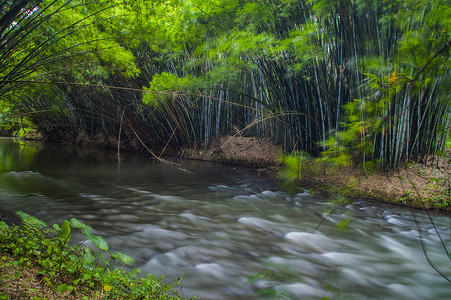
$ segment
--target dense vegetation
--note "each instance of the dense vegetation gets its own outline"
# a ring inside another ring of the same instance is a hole
[[[173,287],[162,282],[160,278],[149,274],[139,279],[137,269],[131,274],[109,264],[114,260],[129,264],[133,263],[134,259],[120,252],[112,253],[107,242],[100,236],[94,235],[90,227],[74,218],[69,221],[64,221],[61,225],[55,224],[50,228],[45,222],[21,212],[17,212],[23,220],[23,226],[9,225],[2,221],[0,223],[0,263],[2,287],[1,291],[7,291],[0,294],[0,299],[44,299],[48,298],[67,299],[181,299],[174,291]],[[87,242],[82,246],[71,246],[69,242],[73,229],[80,229]],[[40,286],[29,279],[34,277],[55,291],[48,295],[43,291],[39,292],[36,288]],[[19,289],[9,286],[16,281],[20,282]],[[23,279],[22,273],[28,270],[27,277],[28,281]],[[8,267],[14,269],[13,276],[7,272]],[[38,295],[33,297],[33,292]],[[30,269],[34,272],[30,275]]]
[[[100,140],[106,145],[139,148],[143,142],[152,149],[162,149],[169,145],[176,147],[198,143],[208,144],[213,138],[233,133],[271,137],[288,151],[304,151],[314,154],[324,153],[337,162],[344,164],[355,162],[392,168],[412,159],[420,159],[444,151],[449,135],[451,108],[449,98],[450,4],[443,0],[346,0],[176,1],[148,1],[35,0],[31,1],[3,1],[0,7],[0,119],[3,127],[17,131],[24,127],[35,127],[46,139],[66,139],[77,141],[82,137]]]
[[[31,129],[36,130],[46,139],[96,143],[116,147],[161,151],[169,147],[207,145],[215,138],[230,134],[270,137],[288,153],[302,153],[299,157],[284,160],[294,171],[290,178],[299,176],[299,162],[309,155],[325,155],[328,162],[342,165],[357,164],[393,169],[406,162],[444,154],[451,143],[450,125],[451,119],[450,85],[451,7],[446,0],[167,0],[144,1],[100,0],[6,0],[0,2],[0,133],[24,135]],[[2,257],[6,264],[30,267],[39,262],[44,282],[64,293],[86,292],[89,288],[112,298],[138,298],[143,295],[165,296],[172,289],[150,276],[139,279],[116,269],[101,268],[88,249],[84,253],[67,245],[68,236],[76,221],[71,221],[44,231],[30,223],[22,229],[2,225],[1,251],[21,258],[11,261]],[[110,254],[102,238],[94,236],[86,227],[81,227],[100,252],[126,259],[122,254]],[[439,204],[449,206],[450,182],[447,177],[448,188],[437,194]]]

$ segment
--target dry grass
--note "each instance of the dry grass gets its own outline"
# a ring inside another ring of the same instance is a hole
[[[185,149],[180,152],[180,156],[186,158],[195,159],[210,160],[235,164],[252,167],[275,167],[279,165],[279,157],[282,152],[282,148],[280,146],[273,144],[269,138],[243,137],[241,136],[227,136],[214,141],[210,147],[206,150],[201,148],[193,149]]]
[[[328,188],[344,194],[350,197],[365,197],[385,202],[412,207],[429,209],[436,208],[447,211],[451,211],[450,187],[451,173],[451,169],[446,160],[442,158],[439,163],[430,161],[423,163],[417,163],[399,167],[396,171],[365,171],[357,167],[342,167],[336,168],[323,165],[319,165],[313,162],[304,167],[303,174],[302,184],[319,187]]]

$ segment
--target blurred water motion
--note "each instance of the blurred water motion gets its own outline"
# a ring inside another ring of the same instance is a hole
[[[182,292],[185,297],[199,296],[204,299],[259,299],[269,297],[295,299],[347,298],[392,299],[440,299],[451,298],[451,285],[429,266],[423,254],[416,225],[408,209],[361,201],[345,205],[333,205],[330,199],[317,198],[306,193],[291,195],[278,190],[272,183],[242,170],[218,164],[194,161],[184,161],[183,166],[189,173],[181,171],[176,167],[154,162],[144,155],[123,152],[123,162],[119,168],[113,152],[96,149],[81,149],[67,146],[22,144],[9,139],[0,139],[0,204],[3,209],[24,211],[52,223],[75,217],[93,227],[97,234],[103,235],[113,248],[137,258],[136,266],[143,271],[165,276],[166,282],[174,282],[182,275]],[[428,255],[444,274],[451,278],[450,262],[425,212],[417,211]],[[435,224],[447,247],[451,249],[449,216],[433,214]],[[349,220],[349,226],[343,230],[338,227],[345,220]]]

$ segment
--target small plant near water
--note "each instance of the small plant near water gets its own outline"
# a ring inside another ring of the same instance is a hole
[[[92,228],[74,218],[69,221],[65,220],[61,225],[54,224],[51,228],[45,222],[18,211],[23,220],[23,226],[11,226],[2,221],[0,223],[0,269],[15,267],[14,275],[17,280],[29,269],[38,270],[36,276],[42,284],[47,286],[62,298],[93,299],[180,299],[171,285],[163,283],[162,279],[149,274],[143,278],[138,277],[139,271],[127,272],[114,267],[110,264],[111,260],[119,261],[125,264],[130,264],[134,262],[133,258],[119,252],[114,253],[109,250],[109,245],[103,238],[92,233]],[[73,228],[78,229],[96,249],[94,252],[91,248],[68,244]],[[17,284],[15,293],[11,295],[1,276],[0,299],[9,299],[17,296]],[[29,287],[29,282],[24,280],[21,287],[28,290],[37,291],[35,287]],[[25,290],[19,297],[32,298]]]
[[[283,188],[289,192],[294,193],[299,189],[298,183],[303,179],[303,173],[307,163],[310,159],[309,155],[303,152],[298,152],[292,155],[283,155],[279,158],[283,166],[278,174],[278,178]]]

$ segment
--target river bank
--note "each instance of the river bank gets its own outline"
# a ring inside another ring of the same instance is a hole
[[[426,161],[410,163],[395,170],[363,169],[359,166],[335,166],[312,159],[304,159],[299,166],[298,178],[291,183],[297,186],[293,189],[301,188],[308,189],[312,191],[336,194],[353,199],[363,199],[422,209],[436,209],[447,212],[451,212],[451,166],[450,162],[451,152],[450,150],[442,157],[430,158]],[[281,161],[283,150],[279,145],[275,145],[269,138],[262,138],[238,136],[227,136],[215,140],[207,147],[202,146],[193,148],[173,149],[167,149],[163,152],[155,152],[160,156],[176,156],[183,159],[188,159],[218,162],[247,168],[260,176],[265,176],[274,181],[284,181],[279,176],[285,167]],[[81,147],[91,147],[114,148],[117,142],[112,141],[108,143],[99,138],[86,138],[83,131],[73,143]],[[135,145],[129,149],[124,147],[123,151],[138,151],[139,146]],[[41,140],[40,135],[34,135],[28,139]],[[146,151],[143,146],[140,151]]]
[[[445,156],[440,158],[431,158],[424,162],[411,163],[394,170],[363,169],[358,166],[332,166],[325,163],[320,163],[313,159],[303,160],[299,170],[299,177],[295,179],[297,186],[317,191],[325,191],[329,193],[339,194],[352,199],[363,198],[370,200],[423,209],[436,209],[450,212],[451,208],[450,190],[451,186],[451,166]],[[207,149],[198,148],[183,149],[177,154],[182,158],[214,161],[238,165],[250,168],[257,173],[269,177],[273,180],[279,180],[278,175],[284,167],[280,160],[282,153],[281,147],[273,144],[270,139],[261,139],[253,137],[229,137],[221,138],[213,142]]]

